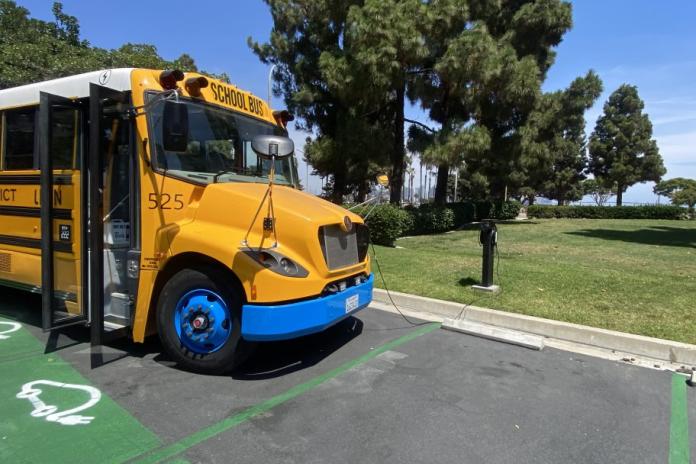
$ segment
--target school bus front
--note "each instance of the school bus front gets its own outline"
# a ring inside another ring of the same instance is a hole
[[[50,124],[52,119],[42,115],[70,102],[76,118],[75,139],[85,142],[75,153],[72,167],[75,204],[71,206],[73,255],[67,257],[54,247],[42,247],[40,254],[51,253],[52,268],[61,259],[70,258],[75,265],[73,288],[87,289],[76,306],[63,311],[84,313],[83,323],[91,323],[93,334],[123,325],[136,342],[157,331],[166,350],[182,367],[203,372],[227,371],[243,360],[253,342],[287,339],[321,331],[370,304],[373,282],[367,253],[368,231],[361,218],[342,208],[300,190],[292,144],[285,129],[287,112],[272,112],[263,100],[228,84],[194,73],[133,69],[85,75],[90,90],[66,100],[45,97],[37,112]],[[51,290],[43,311],[55,311],[55,298],[66,285],[57,279],[41,279],[45,258],[40,267],[35,257],[32,272],[44,292]],[[53,228],[40,243],[60,243],[60,220],[53,205],[46,200],[41,220]],[[44,86],[62,98],[69,97],[53,80]],[[9,281],[19,278],[0,269],[0,278]],[[37,157],[50,167],[50,152]],[[13,254],[28,250],[9,247]]]

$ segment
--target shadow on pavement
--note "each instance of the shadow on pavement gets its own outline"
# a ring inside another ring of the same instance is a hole
[[[249,359],[232,373],[232,378],[239,380],[261,380],[283,376],[315,365],[360,335],[363,329],[363,322],[356,318],[350,317],[323,332],[288,341],[259,343]]]
[[[39,329],[42,327],[41,312],[41,296],[36,294],[5,287],[0,287],[0,291],[2,295],[0,302],[0,316],[19,322],[26,326],[30,326]],[[63,349],[83,343],[89,343],[89,331],[83,326],[72,326],[53,331],[49,334],[44,351],[45,355]]]
[[[287,341],[257,343],[249,358],[231,374],[233,378],[241,380],[260,380],[278,377],[310,367],[317,364],[361,334],[363,330],[363,322],[355,317],[350,317],[323,332]],[[177,369],[176,363],[164,352],[157,336],[150,336],[142,343],[135,343],[127,337],[111,341],[107,345],[99,347],[89,347],[92,368],[97,368],[127,357],[143,358],[154,353],[154,362]],[[24,324],[36,335],[41,328],[41,296],[9,288],[0,287],[0,316]],[[90,346],[90,329],[83,325],[75,325],[51,331],[46,338],[44,354],[52,353],[82,344]]]
[[[568,232],[566,234],[586,237],[653,245],[681,247],[696,247],[696,228],[684,228],[665,226],[657,226],[635,230],[590,229]]]

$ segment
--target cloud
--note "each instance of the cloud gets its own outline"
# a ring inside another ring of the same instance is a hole
[[[690,162],[696,160],[696,131],[664,135],[655,135],[660,151],[666,163],[674,164],[679,163]]]

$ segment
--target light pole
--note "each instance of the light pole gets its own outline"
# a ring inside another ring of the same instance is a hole
[[[272,79],[273,73],[277,66],[276,64],[273,64],[270,69],[268,77],[268,97],[267,101],[269,108],[271,107],[272,89]]]

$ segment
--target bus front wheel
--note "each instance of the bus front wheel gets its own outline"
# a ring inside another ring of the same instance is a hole
[[[214,269],[204,270],[184,269],[175,274],[163,287],[158,300],[157,309],[158,332],[165,350],[172,356],[179,366],[191,371],[209,374],[218,374],[230,371],[242,362],[246,351],[241,335],[241,313],[242,299],[239,290],[232,284],[223,284],[220,279],[216,279]]]

